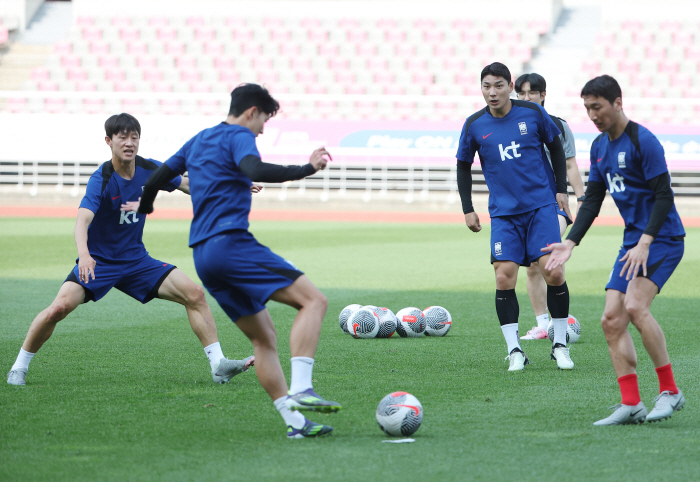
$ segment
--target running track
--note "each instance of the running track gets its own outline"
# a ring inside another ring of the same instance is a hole
[[[345,222],[392,223],[421,223],[464,224],[464,216],[458,212],[425,212],[385,211],[339,211],[317,210],[282,210],[254,209],[250,215],[250,221],[322,221]],[[75,218],[78,208],[61,206],[6,206],[0,205],[0,217],[32,217]],[[168,219],[172,220],[191,219],[192,215],[191,209],[182,209],[162,208],[149,215],[154,219]],[[604,226],[623,226],[622,218],[618,216],[599,216],[594,224]],[[683,222],[686,227],[700,227],[700,217],[684,217]],[[481,223],[489,223],[489,217],[487,213],[478,213]]]

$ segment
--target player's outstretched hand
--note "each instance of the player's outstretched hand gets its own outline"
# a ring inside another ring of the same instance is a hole
[[[569,240],[565,240],[564,242],[552,244],[540,249],[545,253],[550,253],[550,256],[545,266],[545,270],[550,271],[564,264],[570,257],[575,243]]]
[[[627,251],[623,257],[618,261],[625,263],[620,273],[620,277],[624,276],[627,272],[626,279],[628,281],[634,279],[638,276],[640,268],[642,269],[643,276],[647,277],[647,261],[649,253],[649,246],[653,239],[650,235],[643,234],[638,244],[633,248]]]
[[[264,187],[263,185],[256,184],[252,184],[250,188],[251,193],[258,193],[262,191]]]
[[[308,162],[314,167],[316,171],[325,169],[328,162],[333,160],[330,154],[324,147],[314,150]]]
[[[473,212],[465,214],[465,221],[468,228],[473,232],[479,232],[482,228],[480,223],[479,218],[476,212]]]
[[[573,217],[571,213],[569,208],[568,197],[568,193],[556,193],[556,200],[559,208],[565,212],[569,218],[573,220]]]
[[[140,204],[140,197],[138,201],[129,201],[121,205],[120,210],[123,211],[134,211],[134,212],[138,211],[139,206]]]
[[[79,280],[85,282],[83,283],[88,284],[91,275],[93,280],[95,279],[95,269],[96,263],[94,259],[89,255],[85,256],[79,257],[78,265],[79,271]]]

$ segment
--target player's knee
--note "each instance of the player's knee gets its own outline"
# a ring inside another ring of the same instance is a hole
[[[52,323],[55,323],[65,318],[74,308],[67,302],[61,300],[57,300],[50,305],[47,320]]]
[[[510,286],[514,284],[513,277],[506,273],[498,272],[496,274],[496,284],[498,289],[511,289]]]
[[[188,291],[186,301],[189,306],[200,306],[206,304],[206,299],[204,289],[200,286],[193,283],[191,288]]]
[[[618,333],[620,325],[621,318],[618,313],[614,312],[605,311],[601,319],[601,325],[606,336],[613,336]]]
[[[314,298],[314,302],[318,308],[318,309],[323,310],[324,314],[327,310],[328,306],[328,300],[326,296],[320,292],[318,292],[318,293]]]
[[[628,314],[632,320],[634,322],[641,319],[646,315],[649,310],[644,304],[636,300],[633,299],[625,301],[625,309]]]

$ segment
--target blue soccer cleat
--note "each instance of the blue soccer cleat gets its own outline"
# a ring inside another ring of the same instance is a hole
[[[316,423],[304,418],[305,422],[304,426],[299,429],[289,426],[287,428],[287,439],[294,439],[309,438],[321,436],[330,435],[333,430],[332,427],[325,425]]]
[[[338,402],[328,401],[323,399],[310,388],[304,391],[289,395],[286,401],[287,408],[291,410],[308,411],[313,411],[326,413],[337,412],[342,408]]]

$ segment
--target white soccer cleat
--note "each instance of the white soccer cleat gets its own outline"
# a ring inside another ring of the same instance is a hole
[[[529,360],[525,354],[521,351],[515,347],[511,352],[505,359],[510,361],[508,371],[523,371],[525,366],[525,365],[529,364]]]
[[[27,373],[26,369],[18,369],[12,370],[8,373],[7,383],[13,385],[21,386],[26,385],[25,378]]]
[[[536,326],[529,330],[525,336],[520,337],[521,340],[529,340],[546,339],[550,338],[548,336],[547,330]]]
[[[212,371],[213,382],[221,384],[227,383],[235,376],[243,372],[247,371],[250,367],[254,365],[255,358],[253,355],[242,360],[230,360],[226,358],[221,359],[216,371]]]
[[[654,399],[655,403],[654,407],[650,413],[646,416],[646,421],[650,422],[654,422],[670,418],[673,414],[674,411],[680,411],[684,405],[684,397],[680,389],[677,394],[673,394],[669,391],[664,391]]]
[[[641,400],[637,405],[633,406],[629,405],[618,404],[609,408],[615,411],[608,417],[594,422],[594,425],[599,426],[619,425],[643,423],[647,414],[647,409]]]
[[[564,370],[570,370],[574,368],[574,363],[571,359],[569,353],[569,348],[559,343],[553,346],[551,354],[551,359],[556,360],[558,368]]]

